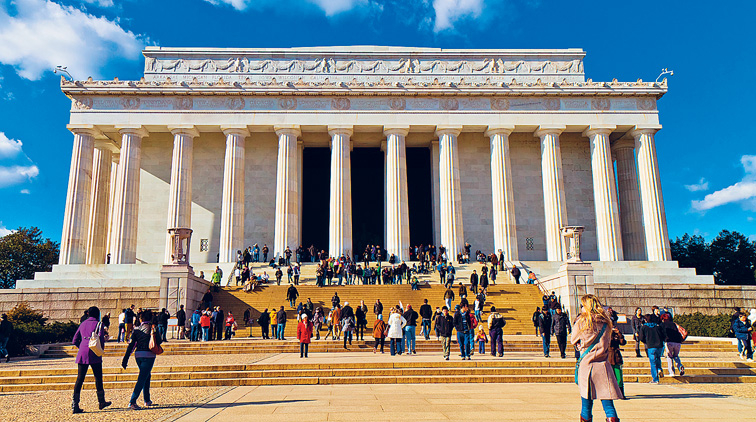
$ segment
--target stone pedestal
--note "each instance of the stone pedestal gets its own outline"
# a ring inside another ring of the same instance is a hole
[[[159,308],[165,308],[173,315],[179,309],[180,305],[184,305],[187,314],[191,314],[192,311],[198,307],[204,294],[211,285],[211,283],[196,276],[191,266],[187,264],[167,264],[162,266],[160,273]]]
[[[565,262],[559,268],[558,272],[550,276],[541,278],[541,286],[544,291],[550,293],[553,291],[559,297],[560,301],[572,321],[580,312],[580,300],[583,295],[590,294],[595,294],[593,271],[592,264],[585,262]]]

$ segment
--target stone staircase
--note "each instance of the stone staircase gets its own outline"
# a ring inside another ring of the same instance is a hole
[[[384,304],[384,318],[388,318],[388,310],[401,302],[406,307],[409,303],[417,312],[426,298],[433,309],[444,306],[443,296],[446,289],[437,283],[423,285],[414,292],[408,284],[396,285],[361,285],[317,287],[313,284],[296,286],[300,295],[298,301],[305,303],[309,297],[316,307],[323,307],[326,315],[331,306],[331,299],[336,291],[340,295],[342,307],[347,301],[354,309],[363,299],[368,307],[368,325],[371,329],[376,317],[373,313],[373,306],[377,298]],[[288,322],[285,333],[288,337],[296,334],[296,311],[290,307],[286,297],[288,286],[284,278],[282,285],[264,285],[249,293],[245,293],[239,288],[225,288],[214,296],[214,305],[220,305],[224,311],[231,310],[241,327],[236,336],[249,336],[248,328],[243,326],[243,312],[250,307],[252,317],[255,321],[264,309],[279,309],[283,305],[287,312]],[[491,306],[496,306],[498,312],[503,314],[507,322],[504,330],[504,334],[528,334],[533,332],[532,313],[541,303],[541,293],[535,285],[498,284],[489,287],[485,310],[489,310]],[[261,336],[260,326],[255,324],[250,328],[252,336]],[[488,313],[483,313],[483,319],[487,321]],[[455,298],[454,303],[459,303],[459,298]],[[468,296],[471,303],[475,300]],[[455,295],[459,294],[454,287]]]
[[[152,388],[171,387],[282,385],[448,383],[488,382],[503,383],[574,383],[574,361],[557,359],[534,361],[478,360],[477,356],[471,361],[418,361],[416,357],[397,357],[387,362],[339,362],[315,363],[299,360],[294,363],[273,364],[261,362],[251,364],[160,366],[160,358],[152,373],[151,384]],[[76,370],[73,364],[70,369],[0,369],[0,392],[7,393],[73,389],[76,378]],[[686,377],[662,377],[662,383],[756,383],[756,365],[738,362],[686,361]],[[103,368],[105,389],[132,388],[139,372],[133,366],[126,370],[110,367]],[[649,382],[648,362],[638,359],[624,363],[624,382]],[[94,389],[93,379],[88,376],[83,388]],[[311,351],[311,358],[316,355]]]

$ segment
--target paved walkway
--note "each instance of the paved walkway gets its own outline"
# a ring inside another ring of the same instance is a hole
[[[401,385],[341,385],[236,387],[203,406],[183,415],[177,421],[213,421],[246,420],[251,417],[268,422],[283,421],[409,421],[413,420],[434,421],[463,420],[472,418],[476,420],[541,420],[574,422],[579,419],[580,401],[576,386],[565,384],[462,384],[440,385],[405,384]],[[756,421],[756,401],[694,391],[667,385],[630,384],[626,387],[630,400],[614,402],[622,422],[638,421],[642,422],[678,420],[693,421]],[[594,421],[604,420],[600,403],[595,403]]]

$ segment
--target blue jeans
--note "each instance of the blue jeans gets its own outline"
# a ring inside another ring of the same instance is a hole
[[[402,338],[391,338],[390,341],[390,354],[393,356],[398,353],[401,353],[400,347]]]
[[[431,321],[428,319],[423,319],[422,322],[422,327],[424,334],[425,339],[428,340],[430,339],[430,329]]]
[[[550,346],[551,336],[548,334],[543,334],[541,335],[542,339],[544,356],[548,357],[550,353]]]
[[[166,341],[166,329],[167,327],[161,324],[158,324],[157,327],[158,334],[159,338],[163,341]]]
[[[198,341],[201,329],[200,325],[198,324],[193,324],[192,326],[190,339],[192,340],[190,341]]]
[[[9,353],[7,349],[7,344],[9,340],[9,337],[0,337],[0,357],[6,357]]]
[[[592,420],[592,414],[593,400],[580,397],[582,398],[582,404],[581,417],[586,420]],[[618,417],[617,413],[612,400],[601,400],[602,405],[606,416],[606,418]]]
[[[143,392],[144,402],[150,402],[150,388],[151,372],[156,358],[136,358],[136,362],[139,369],[139,375],[133,392],[130,400],[130,404],[135,404],[141,393]]]
[[[282,340],[284,340],[284,335],[285,323],[278,323],[277,326],[277,339]]]
[[[447,307],[447,308],[450,312],[450,314],[453,310],[453,308],[451,306],[452,299],[447,299],[449,298],[445,299],[445,303]]]
[[[648,352],[650,364],[650,368],[653,381],[657,382],[659,381],[658,372],[662,370],[661,357],[663,352],[663,348],[648,348]]]
[[[202,332],[203,340],[205,341],[209,341],[209,327],[202,327]]]
[[[408,326],[410,325],[404,327],[404,337],[406,344],[408,354],[416,350],[416,326]]]
[[[470,343],[468,339],[470,336],[470,334],[466,332],[457,332],[457,337],[461,355],[464,358],[470,356]]]

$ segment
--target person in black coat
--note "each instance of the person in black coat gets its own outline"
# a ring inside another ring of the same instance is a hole
[[[541,313],[541,308],[539,307],[538,306],[532,316],[532,321],[535,328],[535,334],[537,338],[539,335],[539,324],[538,319]]]
[[[175,316],[177,320],[177,324],[179,333],[179,339],[185,339],[186,326],[185,328],[186,322],[186,313],[184,309],[184,305],[180,305],[180,309],[176,312]]]
[[[632,318],[631,322],[633,333],[633,337],[635,341],[635,347],[636,357],[641,357],[640,350],[640,345],[641,343],[640,338],[640,334],[641,328],[643,324],[643,318],[642,309],[638,307],[635,309],[635,313]],[[647,350],[645,354],[648,354]]]
[[[266,307],[258,319],[258,324],[260,325],[263,339],[270,339],[269,334],[270,315]]]
[[[550,344],[552,329],[552,318],[550,313],[548,309],[544,308],[538,318],[538,327],[541,333],[543,348],[544,356],[548,358],[550,354]]]
[[[442,307],[442,313],[438,315],[435,324],[441,338],[442,342],[443,355],[446,360],[449,360],[451,341],[452,332],[454,328],[454,317],[450,315],[446,306]]]
[[[652,378],[654,383],[659,383],[659,376],[663,373],[661,365],[661,357],[666,337],[665,331],[659,324],[655,323],[654,315],[648,314],[644,316],[644,323],[641,329],[640,335],[640,339],[646,346],[649,358]]]

